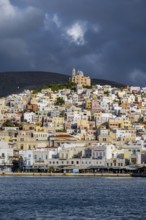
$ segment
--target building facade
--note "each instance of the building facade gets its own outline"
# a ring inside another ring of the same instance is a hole
[[[73,69],[72,73],[71,82],[78,84],[80,84],[86,86],[91,86],[91,80],[89,76],[84,76],[84,73],[81,71],[77,71],[77,73],[75,69]]]

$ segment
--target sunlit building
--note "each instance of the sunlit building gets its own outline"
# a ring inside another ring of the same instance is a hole
[[[84,73],[81,71],[77,71],[77,73],[75,69],[73,69],[72,72],[71,82],[78,84],[80,84],[86,86],[91,86],[91,78],[88,76],[84,76]]]

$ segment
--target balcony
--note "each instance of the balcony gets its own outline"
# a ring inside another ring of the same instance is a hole
[[[38,160],[38,159],[33,162],[38,163],[44,163],[46,161],[42,160]]]

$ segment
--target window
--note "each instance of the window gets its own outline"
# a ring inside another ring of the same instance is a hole
[[[5,155],[6,154],[2,153],[2,157],[5,157]]]

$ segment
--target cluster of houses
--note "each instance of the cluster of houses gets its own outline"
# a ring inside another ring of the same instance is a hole
[[[146,162],[146,88],[142,88],[133,86],[127,86],[123,88],[116,88],[109,85],[96,85],[91,87],[91,79],[87,77],[80,71],[78,73],[74,68],[71,80],[76,83],[72,88],[66,88],[53,91],[51,88],[43,89],[39,92],[35,92],[27,90],[19,94],[13,94],[0,99],[0,170],[4,171],[21,170],[25,171],[32,170],[41,170],[46,171],[50,170],[58,172],[64,171],[69,172],[76,170],[83,172],[89,171],[114,170],[128,171],[134,169],[139,166],[143,166]],[[61,102],[56,100],[62,100]]]

